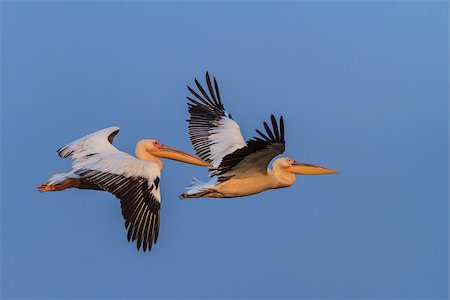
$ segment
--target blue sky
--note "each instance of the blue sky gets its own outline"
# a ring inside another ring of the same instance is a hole
[[[449,174],[448,3],[444,1],[226,2],[99,2],[10,1],[1,3],[2,63],[1,126],[2,145],[1,210],[2,298],[216,298],[431,299],[448,299],[449,263]],[[34,189],[54,172],[70,169],[70,161],[57,158],[56,150],[67,142],[104,127],[116,125],[122,129],[114,142],[119,149],[133,154],[136,141],[152,137],[170,145],[193,153],[187,134],[186,85],[203,76],[207,69],[218,78],[225,107],[240,124],[245,137],[250,138],[271,113],[284,116],[286,123],[287,156],[341,170],[338,176],[299,176],[295,186],[243,198],[183,200],[177,198],[193,176],[206,179],[206,169],[166,161],[163,172],[161,229],[158,242],[151,253],[136,252],[134,244],[128,244],[118,201],[107,193],[77,190],[41,194]]]

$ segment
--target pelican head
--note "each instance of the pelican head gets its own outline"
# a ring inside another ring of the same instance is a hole
[[[339,171],[331,169],[321,166],[295,161],[294,159],[286,157],[275,160],[274,165],[276,165],[291,173],[299,174],[304,175],[315,175],[334,174],[338,174]]]
[[[160,158],[165,158],[200,166],[204,166],[211,167],[212,165],[204,161],[197,157],[176,149],[163,144],[160,141],[148,139],[139,141],[136,148],[136,154],[138,158],[143,159],[148,159],[148,155]],[[145,152],[146,154],[142,153]]]

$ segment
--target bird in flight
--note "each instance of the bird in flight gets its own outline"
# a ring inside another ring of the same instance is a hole
[[[137,249],[150,250],[157,241],[159,231],[161,198],[160,191],[160,181],[163,164],[160,158],[166,158],[200,166],[211,166],[209,163],[189,154],[165,145],[155,140],[142,140],[137,143],[135,157],[119,150],[112,145],[113,139],[119,131],[119,127],[110,127],[90,134],[72,142],[58,150],[59,156],[63,158],[71,157],[73,159],[71,172],[55,174],[45,183],[37,187],[41,192],[58,191],[70,188],[101,190],[111,193],[120,200],[122,214],[125,220],[125,226],[128,231],[127,237],[129,241],[136,241]]]
[[[213,165],[209,169],[209,174],[212,179],[208,182],[201,182],[195,179],[180,198],[198,198],[202,197],[223,198],[240,197],[259,193],[269,189],[274,189],[288,187],[294,184],[296,180],[295,174],[309,175],[330,174],[335,174],[339,172],[325,167],[300,162],[288,157],[282,157],[275,160],[269,169],[269,165],[273,158],[285,152],[285,134],[283,116],[278,120],[271,114],[271,127],[265,122],[263,123],[265,132],[255,130],[259,135],[245,142],[237,122],[226,112],[220,96],[219,88],[215,76],[212,83],[207,71],[206,76],[207,92],[195,78],[195,83],[199,92],[188,86],[188,89],[194,98],[188,97],[188,109],[190,116],[188,120],[190,140],[198,156],[203,160]]]

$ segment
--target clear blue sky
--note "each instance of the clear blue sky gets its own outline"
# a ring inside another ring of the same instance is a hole
[[[2,49],[2,170],[1,209],[2,241],[2,298],[320,298],[324,299],[399,298],[448,298],[449,231],[448,6],[446,1],[294,2],[219,2],[58,2],[54,1],[18,2],[2,2]],[[118,148],[133,154],[136,141],[150,137],[193,153],[187,134],[186,84],[192,84],[194,75],[202,79],[207,69],[218,78],[224,103],[249,139],[271,113],[284,116],[286,121],[287,156],[341,170],[338,176],[299,177],[295,186],[239,199],[181,200],[177,198],[192,177],[207,178],[205,169],[166,161],[162,181],[162,215],[159,241],[151,253],[136,252],[134,244],[128,244],[118,201],[108,193],[78,190],[41,194],[34,188],[54,172],[70,169],[70,161],[57,158],[56,149],[77,137],[116,124],[122,129],[114,142]]]

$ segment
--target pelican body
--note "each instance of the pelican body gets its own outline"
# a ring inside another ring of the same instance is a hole
[[[293,185],[296,181],[296,177],[295,174],[301,174],[305,175],[308,171],[307,168],[315,169],[311,164],[306,168],[304,164],[294,161],[290,158],[285,157],[277,159],[273,162],[271,170],[269,167],[265,173],[260,173],[256,172],[252,173],[245,173],[233,176],[233,177],[227,180],[211,185],[206,184],[201,187],[202,191],[189,195],[188,192],[191,191],[196,188],[195,184],[189,188],[187,193],[180,196],[180,198],[197,198],[201,197],[222,198],[228,198],[241,197],[259,193],[269,189],[275,189],[289,187]],[[318,174],[337,174],[338,171],[333,170],[322,167],[316,166],[322,170]]]
[[[188,120],[190,140],[198,156],[205,161],[214,165],[208,169],[211,179],[207,184],[194,179],[191,185],[179,198],[198,198],[202,197],[223,198],[240,197],[259,193],[269,189],[276,189],[292,186],[296,181],[296,174],[307,175],[335,174],[339,172],[322,166],[298,162],[288,157],[277,158],[272,164],[272,170],[269,166],[272,159],[285,152],[284,121],[282,116],[278,122],[272,114],[271,121],[272,128],[264,121],[265,133],[257,129],[258,136],[245,142],[238,125],[226,111],[221,100],[218,85],[214,77],[214,86],[207,71],[206,81],[209,93],[206,92],[196,78],[195,82],[199,92],[197,92],[188,86],[189,90],[195,98],[187,97],[190,116]]]
[[[125,226],[128,230],[128,241],[137,241],[137,249],[150,250],[158,238],[160,219],[160,205],[161,201],[160,188],[161,171],[163,167],[163,163],[160,158],[166,158],[200,166],[211,166],[210,164],[196,157],[165,145],[155,140],[140,140],[136,146],[136,158],[119,150],[112,145],[113,139],[120,129],[116,127],[110,127],[88,135],[70,143],[58,150],[59,156],[63,158],[72,157],[73,161],[71,171],[67,173],[58,173],[54,175],[45,183],[37,187],[41,192],[58,191],[70,188],[101,190],[109,192],[116,196],[120,201],[123,216],[125,220]]]

